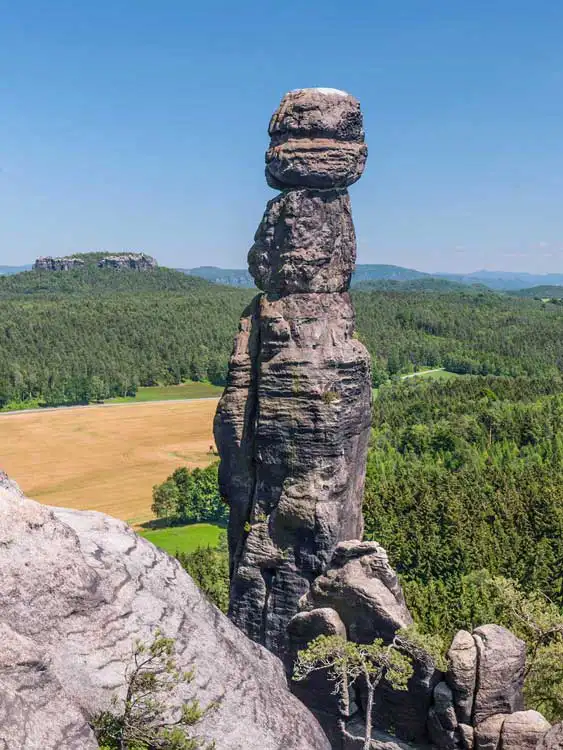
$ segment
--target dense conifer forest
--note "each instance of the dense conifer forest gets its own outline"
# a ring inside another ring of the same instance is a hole
[[[83,269],[59,272],[32,271],[0,278],[0,407],[22,403],[54,405],[94,401],[117,395],[133,394],[139,385],[170,384],[189,379],[224,383],[232,341],[241,311],[256,291],[221,286],[162,267],[149,272],[101,269],[90,263]],[[354,292],[358,334],[370,351],[374,365],[374,386],[419,367],[443,367],[455,373],[555,376],[563,370],[563,306],[555,303],[507,297],[490,292],[377,291]]]

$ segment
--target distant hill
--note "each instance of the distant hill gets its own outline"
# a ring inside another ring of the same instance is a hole
[[[563,274],[531,274],[523,272],[510,272],[482,270],[463,275],[455,274],[447,274],[439,273],[434,275],[466,284],[482,283],[492,289],[500,291],[516,291],[541,285],[563,285]]]
[[[492,293],[493,290],[482,284],[475,283],[470,286],[462,283],[446,279],[429,276],[405,280],[387,279],[380,279],[360,282],[354,281],[353,286],[358,291],[382,291],[415,292],[465,293],[484,292]]]
[[[382,264],[358,264],[353,275],[353,285],[357,286],[359,283],[367,281],[384,280],[407,281],[424,278],[430,278],[431,274],[415,270],[394,265]]]
[[[358,264],[353,277],[352,286],[357,286],[361,283],[382,280],[406,281],[424,278],[430,278],[430,274],[398,266],[385,264]],[[246,269],[224,269],[212,266],[204,266],[190,269],[177,269],[185,273],[205,279],[214,283],[225,284],[230,286],[251,288],[255,286],[253,278]]]
[[[514,291],[509,293],[513,296],[522,297],[542,299],[563,299],[563,286],[559,285],[540,285]]]
[[[563,274],[533,274],[520,272],[480,270],[467,274],[437,273],[428,273],[409,268],[388,264],[358,264],[352,279],[352,287],[360,289],[372,288],[379,289],[399,289],[403,291],[453,291],[461,286],[482,287],[504,292],[518,292],[535,287],[554,287],[563,286]],[[225,269],[213,266],[201,266],[190,269],[177,268],[178,272],[203,279],[209,282],[240,288],[255,288],[254,282],[247,269]],[[14,274],[22,271],[29,270],[30,266],[16,267],[0,266],[0,275]],[[397,282],[402,284],[418,280],[422,284],[411,286],[407,284],[401,287],[382,285],[371,286],[372,282]],[[107,254],[101,253],[91,253],[72,256],[91,261],[97,260]],[[436,280],[443,280],[460,286],[439,285]],[[525,296],[537,296],[533,293]],[[365,283],[371,284],[366,288]]]
[[[0,276],[0,299],[9,299],[24,295],[29,296],[47,297],[63,295],[82,296],[104,296],[116,293],[136,293],[167,292],[186,293],[198,289],[209,289],[214,292],[217,287],[206,280],[163,267],[156,267],[149,273],[141,273],[131,268],[122,268],[118,272],[112,268],[105,267],[101,268],[94,264],[87,264],[82,267],[72,268],[68,270],[53,271],[31,270],[20,273]]]
[[[204,279],[213,283],[244,288],[252,288],[255,286],[254,281],[249,272],[244,269],[224,269],[212,266],[202,266],[191,269],[176,269],[183,273]]]

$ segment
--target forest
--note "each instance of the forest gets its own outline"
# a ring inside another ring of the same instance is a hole
[[[503,377],[464,376],[441,381],[405,381],[381,387],[374,402],[371,450],[369,454],[364,507],[366,537],[381,543],[401,577],[407,601],[419,626],[429,633],[442,635],[447,643],[456,631],[495,621],[512,629],[528,642],[530,658],[527,683],[528,703],[553,718],[563,717],[563,573],[563,382],[560,377]]]
[[[563,717],[563,469],[563,306],[556,300],[514,297],[481,290],[434,291],[426,289],[354,291],[358,336],[372,353],[375,396],[364,506],[366,537],[382,543],[401,577],[407,600],[420,628],[448,640],[455,630],[493,621],[506,625],[527,640],[533,657],[528,666],[528,703],[553,719]],[[145,273],[88,268],[69,272],[30,272],[0,278],[0,406],[86,402],[134,392],[139,385],[178,383],[186,379],[224,383],[232,341],[240,314],[256,291],[216,285],[165,268]],[[215,465],[203,470],[178,469],[153,491],[154,512],[176,524],[201,520],[224,524],[227,511],[218,496]],[[226,607],[228,588],[225,547],[183,555],[181,562],[220,607]],[[457,375],[446,379],[416,378],[401,380],[400,375],[422,368],[442,367]]]
[[[257,291],[221,286],[163,267],[149,272],[103,269],[87,264],[87,268],[62,272],[31,271],[0,278],[0,408],[86,403],[116,396],[133,395],[139,386],[175,384],[188,379],[223,384],[240,313]],[[454,373],[506,376],[535,375],[554,377],[563,371],[563,306],[553,302],[504,296],[492,292],[471,290],[464,292],[373,290],[352,293],[357,312],[357,334],[372,354],[374,387],[384,383],[391,377],[423,367],[444,367]]]

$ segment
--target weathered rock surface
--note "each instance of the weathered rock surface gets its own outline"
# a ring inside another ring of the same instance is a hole
[[[444,750],[455,750],[460,747],[458,731],[458,722],[454,706],[454,699],[452,691],[446,682],[439,682],[434,689],[433,697],[434,701],[433,705],[430,707],[428,715],[428,727],[430,738],[437,748]]]
[[[48,271],[66,271],[78,268],[82,268],[86,265],[83,260],[77,258],[67,257],[60,257],[56,258],[48,256],[40,257],[33,263],[33,270]]]
[[[74,750],[96,750],[98,744],[81,710],[71,702],[50,668],[45,654],[33,641],[18,634],[5,624],[0,623],[0,746],[8,750],[37,750],[55,748]]]
[[[507,714],[495,714],[485,719],[475,727],[475,750],[499,750],[502,727],[506,718]]]
[[[376,728],[372,730],[370,750],[430,750],[430,745],[423,743],[406,743],[402,741],[395,736],[387,733]],[[342,745],[340,747],[344,750],[363,750],[365,733],[365,726],[363,720],[358,717],[349,722],[343,735]]]
[[[152,270],[158,266],[156,260],[151,256],[141,253],[127,253],[118,255],[110,255],[98,261],[97,266],[101,268],[126,269],[142,271]]]
[[[313,89],[296,90],[286,94],[270,122],[269,132],[271,139],[270,146],[266,154],[266,175],[268,184],[277,189],[284,189],[288,187],[302,187],[328,189],[335,187],[347,187],[357,180],[362,174],[367,156],[362,119],[359,102],[347,93],[333,89]]]
[[[203,720],[198,730],[204,737],[216,741],[218,750],[238,750],[244,748],[327,750],[330,746],[314,717],[289,693],[281,663],[264,649],[250,641],[203,596],[177,562],[135,534],[125,524],[99,513],[47,508],[24,498],[4,476],[0,477],[0,616],[2,643],[0,658],[0,717],[10,716],[10,721],[0,719],[4,750],[88,750],[95,747],[84,718],[108,707],[113,693],[123,691],[124,670],[134,639],[149,640],[156,627],[176,640],[181,667],[196,666],[195,692],[203,705],[217,700],[219,706]],[[193,686],[174,696],[178,704],[194,693]]]
[[[230,617],[249,636],[289,661],[287,626],[314,579],[326,570],[338,541],[362,536],[363,522],[361,509],[371,417],[371,383],[369,354],[355,337],[355,315],[347,292],[355,259],[355,237],[346,187],[361,175],[366,155],[362,119],[357,99],[333,89],[305,89],[288,93],[270,122],[271,145],[266,158],[268,181],[285,192],[269,203],[249,254],[250,271],[265,294],[257,298],[243,314],[230,363],[228,381],[216,414],[214,432],[221,459],[219,475],[221,492],[230,506],[229,539],[231,574]]]
[[[292,684],[292,691],[314,712],[329,737],[337,738],[339,734],[338,723],[341,719],[347,719],[357,712],[357,707],[350,693],[344,697],[335,693],[333,682],[328,678],[325,669],[314,672],[305,679]],[[289,654],[291,663],[295,662],[299,650],[305,649],[310,642],[320,635],[335,635],[346,638],[346,629],[337,612],[329,607],[300,613],[293,617],[288,626],[289,644]]]
[[[336,548],[329,569],[315,580],[302,606],[309,607],[331,607],[337,611],[346,626],[349,639],[359,643],[370,643],[376,638],[382,638],[388,642],[392,640],[396,630],[412,625],[412,618],[407,608],[397,575],[389,563],[386,551],[375,542],[363,542],[351,540],[339,543]]]
[[[486,625],[478,628],[473,632],[478,654],[478,668],[477,689],[475,694],[473,718],[476,725],[495,714],[507,714],[522,710],[524,706],[522,691],[523,686],[526,650],[525,644],[508,630],[497,625]]]
[[[563,723],[559,723],[555,725],[543,736],[538,745],[538,750],[563,750]]]
[[[312,581],[326,569],[338,541],[361,536],[363,525],[361,508],[370,425],[371,390],[369,356],[354,336],[354,313],[347,293],[341,294],[297,294],[280,297],[260,296],[244,315],[231,360],[228,384],[218,408],[215,423],[215,438],[221,456],[220,487],[230,506],[229,530],[232,571],[230,616],[246,634],[282,656],[287,650],[286,625],[297,611],[300,597],[307,593]]]
[[[356,258],[356,242],[349,197],[346,191],[338,190],[323,191],[303,190],[291,190],[280,195],[269,202],[248,257],[249,269],[258,287],[264,291],[283,294],[302,292],[341,292],[348,289]]]
[[[297,646],[296,650],[300,650],[317,637],[321,635],[331,636],[335,635],[346,638],[346,628],[339,615],[334,609],[328,608],[322,608],[309,611],[301,612],[294,616],[288,625],[288,632],[292,641]]]
[[[541,714],[533,710],[514,712],[507,716],[502,726],[501,739],[501,744],[502,750],[536,750],[540,741],[549,730],[551,726]]]
[[[155,269],[158,265],[156,260],[152,257],[143,253],[126,253],[117,255],[110,255],[97,261],[96,265],[101,268],[126,269],[145,271]],[[48,256],[38,258],[34,263],[33,270],[50,271],[67,271],[86,267],[86,263],[83,259],[75,257],[53,257]]]
[[[477,672],[477,649],[474,638],[469,632],[462,630],[455,635],[447,655],[449,668],[445,678],[453,691],[458,721],[465,724],[471,723]]]

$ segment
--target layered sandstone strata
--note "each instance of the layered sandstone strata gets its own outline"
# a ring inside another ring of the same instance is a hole
[[[287,650],[287,624],[298,610],[299,598],[307,594],[314,579],[326,570],[338,542],[362,537],[361,508],[370,422],[371,377],[368,351],[354,336],[355,320],[348,290],[357,251],[347,186],[358,179],[364,168],[366,152],[359,102],[349,95],[332,89],[303,89],[286,95],[270,123],[271,142],[265,158],[268,183],[285,191],[269,203],[249,254],[249,269],[262,292],[243,315],[230,364],[229,379],[215,419],[215,436],[221,457],[220,488],[230,507],[231,602],[229,615],[246,634],[283,657]]]

